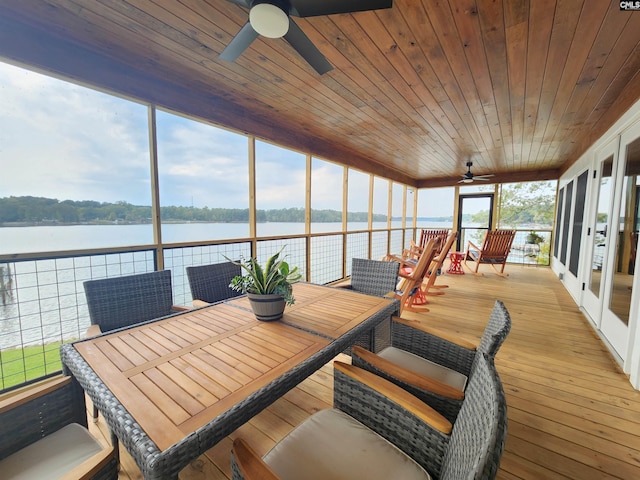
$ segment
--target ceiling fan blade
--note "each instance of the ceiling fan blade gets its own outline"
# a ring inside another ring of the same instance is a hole
[[[244,51],[259,35],[253,28],[249,22],[247,22],[226,47],[219,56],[222,60],[229,61],[235,61]]]
[[[290,14],[299,17],[307,17],[355,12],[391,8],[394,0],[290,0],[291,6]]]
[[[476,175],[475,174],[474,179],[478,179],[485,180],[495,176],[494,174],[486,174],[482,175]]]
[[[289,19],[289,29],[287,33],[284,37],[299,54],[321,75],[333,69],[333,67],[295,22],[291,19]]]

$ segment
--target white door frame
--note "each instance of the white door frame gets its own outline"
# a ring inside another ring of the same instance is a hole
[[[612,283],[615,268],[607,268],[605,288],[603,298],[602,318],[600,328],[603,335],[623,360],[623,368],[629,372],[633,350],[633,342],[637,327],[637,315],[631,316],[637,309],[633,307],[638,288],[637,275],[634,275],[628,325],[619,319],[608,307],[612,294]],[[621,202],[624,194],[623,187],[625,175],[627,146],[640,137],[640,122],[636,122],[624,131],[620,137],[620,141],[616,175],[613,205],[611,219],[616,220],[615,227],[611,226],[611,235],[618,235]],[[615,261],[616,249],[613,241],[607,247],[607,265],[613,265]],[[636,267],[638,262],[636,257]]]
[[[617,136],[602,148],[597,151],[594,156],[594,169],[597,173],[591,187],[591,201],[588,208],[588,219],[587,223],[589,231],[588,240],[585,251],[585,256],[589,261],[585,262],[581,274],[582,281],[585,285],[581,304],[587,316],[598,330],[601,326],[605,279],[605,273],[607,269],[608,249],[610,242],[607,242],[603,253],[601,275],[598,297],[593,293],[589,286],[591,280],[592,262],[595,248],[594,241],[597,225],[598,204],[600,200],[600,186],[603,162],[613,156],[612,169],[612,197],[615,197],[615,174],[618,162],[619,142],[620,138]],[[607,233],[612,231],[611,219],[612,219],[613,198],[610,199],[607,211],[608,216]]]

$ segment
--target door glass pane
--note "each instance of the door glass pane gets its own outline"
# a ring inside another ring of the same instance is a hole
[[[566,263],[568,244],[569,230],[570,214],[570,210],[572,201],[573,189],[573,180],[566,187],[566,197],[564,207],[564,211],[562,233],[562,237],[560,259],[561,262],[564,266]]]
[[[611,201],[611,189],[612,179],[613,155],[602,162],[601,166],[600,181],[600,186],[597,201],[597,207],[593,240],[593,249],[591,277],[589,283],[589,287],[592,293],[598,298],[600,294],[601,276],[607,237],[607,232],[608,212]]]
[[[559,260],[559,248],[560,230],[564,200],[564,187],[559,192],[556,213],[556,232],[554,242],[554,257]]]
[[[575,276],[577,276],[578,267],[581,250],[581,245],[585,199],[588,174],[588,169],[578,177],[576,187],[576,199],[574,209],[574,214],[572,232],[571,249],[569,261],[569,271]]]
[[[479,247],[481,247],[486,231],[490,228],[492,213],[493,193],[480,196],[476,195],[470,196],[460,195],[459,224],[458,250],[464,250],[469,240]]]
[[[613,266],[614,270],[612,290],[609,305],[610,310],[626,324],[628,324],[630,303],[636,252],[637,234],[637,204],[638,176],[640,172],[640,137],[626,147],[626,157],[625,177],[622,183],[622,193],[619,218],[617,225],[616,252]]]

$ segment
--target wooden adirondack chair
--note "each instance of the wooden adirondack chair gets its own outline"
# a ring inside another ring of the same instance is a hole
[[[448,238],[449,233],[449,229],[422,229],[419,243],[416,243],[412,240],[410,240],[410,247],[403,250],[402,257],[404,259],[409,259],[417,261],[425,246],[427,241],[434,238],[437,242],[435,248],[435,254],[437,257],[442,250]]]
[[[425,295],[441,295],[445,293],[440,289],[448,288],[448,285],[435,285],[435,281],[439,277],[438,272],[442,267],[442,265],[458,235],[458,232],[452,230],[449,234],[441,249],[434,258],[427,274],[427,280],[423,285],[422,290]]]
[[[430,238],[427,242],[417,263],[413,264],[405,264],[401,263],[399,275],[401,279],[395,297],[400,299],[400,314],[405,309],[418,312],[425,312],[429,310],[425,308],[416,308],[415,306],[425,302],[420,299],[421,289],[421,285],[434,258],[436,251],[437,240]]]
[[[475,275],[482,276],[482,272],[478,272],[479,265],[483,263],[491,266],[497,274],[504,277],[509,276],[504,271],[505,264],[513,242],[516,232],[515,230],[500,229],[487,231],[481,248],[478,247],[469,240],[467,246],[463,261],[464,265]],[[467,259],[476,264],[474,270],[467,264]],[[496,267],[498,265],[502,266],[499,271]]]
[[[436,255],[438,255],[442,249],[445,244],[449,234],[449,229],[421,229],[421,236],[419,244],[418,243],[419,247],[424,248],[426,243],[429,239],[436,239],[438,243],[437,242],[436,249]]]

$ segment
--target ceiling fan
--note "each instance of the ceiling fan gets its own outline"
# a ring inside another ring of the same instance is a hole
[[[221,53],[220,58],[227,61],[233,61],[239,57],[259,35],[269,38],[279,38],[284,37],[299,54],[321,75],[331,70],[332,66],[296,23],[290,17],[295,16],[300,18],[391,8],[394,0],[227,0],[230,2],[245,8],[249,9],[249,20]]]
[[[475,175],[471,172],[471,168],[473,164],[470,160],[465,164],[468,168],[466,173],[461,175],[463,179],[457,183],[471,183],[477,180],[486,181],[490,178],[494,176],[493,174]]]

